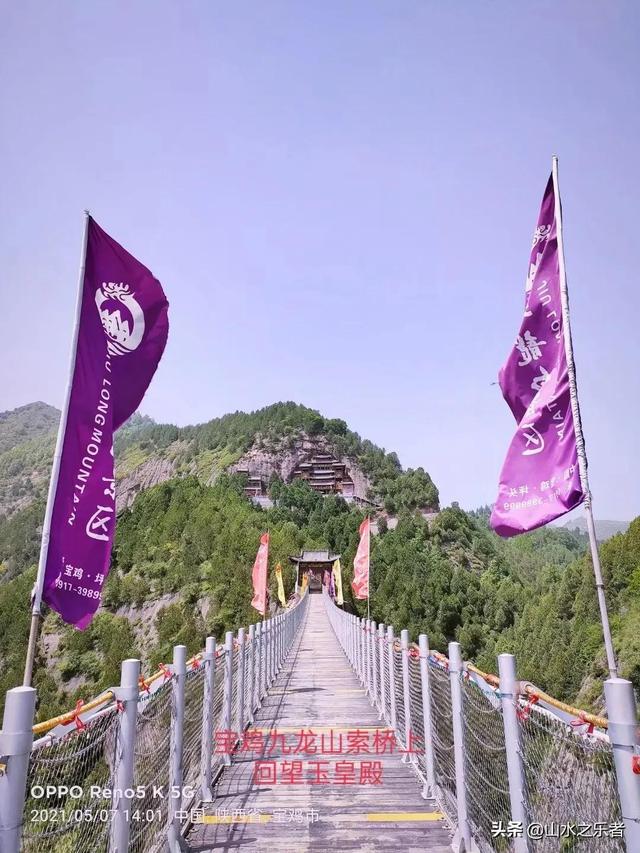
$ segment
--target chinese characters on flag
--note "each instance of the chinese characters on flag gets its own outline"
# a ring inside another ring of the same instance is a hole
[[[517,423],[517,428],[501,472],[498,496],[491,517],[491,526],[504,538],[540,527],[578,506],[584,499],[579,473],[564,335],[554,182],[550,177],[544,196],[531,251],[525,291],[525,307],[521,325],[511,352],[499,375],[500,387]]]
[[[260,544],[253,567],[252,575],[254,595],[251,604],[263,617],[266,613],[267,580],[269,539],[269,533],[264,533],[261,537]]]
[[[370,520],[368,516],[362,523],[359,528],[360,540],[354,561],[354,578],[352,582],[352,588],[355,597],[359,599],[366,599],[369,595],[370,541]]]
[[[87,224],[87,240],[73,372],[57,482],[50,498],[52,504],[49,542],[43,535],[43,554],[47,554],[42,581],[42,598],[66,621],[83,630],[90,623],[100,603],[102,589],[109,569],[116,514],[113,445],[113,434],[138,408],[160,361],[168,337],[168,303],[159,282],[152,273],[107,234],[89,216]]]

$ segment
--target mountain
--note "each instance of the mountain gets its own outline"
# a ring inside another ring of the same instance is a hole
[[[55,442],[56,431],[60,413],[53,407],[41,402],[37,402],[6,412],[0,413],[0,516],[24,507],[46,490]]]
[[[404,472],[396,455],[383,450],[348,429],[344,420],[324,418],[316,411],[291,402],[273,405],[252,413],[235,412],[199,425],[180,428],[170,424],[158,424],[150,418],[136,414],[116,433],[114,448],[116,459],[116,495],[119,510],[129,506],[140,491],[176,477],[193,476],[210,485],[225,471],[242,473],[251,479],[258,479],[265,498],[271,479],[288,480],[295,476],[313,475],[319,483],[323,466],[344,467],[344,494],[363,504],[379,505],[394,513],[403,508],[438,509],[438,492],[429,475],[421,468]],[[0,415],[0,515],[9,516],[38,498],[44,498],[52,458],[59,411],[40,402]],[[309,471],[297,470],[298,463],[312,467]]]
[[[520,675],[561,698],[600,710],[605,667],[596,596],[584,536],[551,526],[505,542],[488,528],[488,507],[469,514],[456,505],[440,509],[437,487],[423,468],[404,471],[397,457],[349,430],[345,422],[293,403],[279,403],[252,413],[237,412],[196,426],[180,428],[136,415],[117,433],[115,445],[119,515],[111,569],[98,615],[86,632],[74,631],[49,612],[44,620],[36,676],[41,720],[117,682],[121,658],[140,655],[146,669],[170,658],[173,644],[185,643],[191,652],[200,648],[207,634],[221,637],[225,631],[255,619],[251,606],[251,568],[261,532],[271,533],[271,565],[281,562],[287,594],[294,588],[293,566],[287,558],[303,549],[328,548],[342,556],[346,607],[362,616],[364,603],[352,599],[350,582],[360,523],[367,512],[378,521],[371,553],[371,614],[376,620],[428,634],[433,647],[445,651],[448,640],[460,640],[465,657],[494,672],[496,653],[516,652]],[[29,621],[28,600],[33,583],[57,411],[38,404],[1,416],[6,449],[0,456],[0,489],[7,507],[0,519],[0,697],[20,680]],[[640,686],[640,652],[634,639],[640,626],[640,519],[602,545],[602,561],[608,587],[613,629],[623,673]]]
[[[0,455],[26,442],[49,435],[55,431],[61,413],[54,407],[42,402],[37,402],[9,411],[0,413]]]
[[[610,520],[595,520],[596,534],[599,542],[604,541],[619,533],[624,533],[629,527],[629,522]],[[585,517],[580,517],[562,524],[562,527],[568,530],[582,534],[587,534],[587,526]]]

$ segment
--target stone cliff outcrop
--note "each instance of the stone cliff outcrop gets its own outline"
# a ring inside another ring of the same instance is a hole
[[[116,488],[116,503],[118,512],[130,506],[139,492],[171,479],[178,475],[175,461],[164,458],[153,457],[147,460],[121,479],[117,479]]]
[[[234,472],[245,473],[249,478],[261,480],[266,486],[275,475],[288,484],[296,479],[308,479],[312,481],[314,464],[316,469],[324,467],[327,471],[327,478],[331,481],[330,468],[340,473],[334,478],[341,482],[337,489],[327,487],[325,491],[339,491],[344,482],[349,484],[349,491],[344,491],[345,497],[367,502],[371,482],[353,459],[338,454],[331,442],[323,436],[310,436],[302,434],[297,437],[284,439],[276,443],[263,441],[259,436],[252,446],[229,470]],[[305,466],[311,469],[308,476],[305,472]],[[319,491],[323,487],[318,483]]]

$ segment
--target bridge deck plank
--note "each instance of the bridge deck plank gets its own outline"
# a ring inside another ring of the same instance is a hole
[[[435,801],[422,799],[418,779],[397,755],[371,755],[371,759],[383,761],[382,785],[288,784],[258,784],[253,777],[255,756],[240,754],[218,780],[215,803],[204,805],[206,815],[215,817],[216,809],[237,810],[255,809],[269,817],[276,810],[290,809],[315,810],[319,819],[312,823],[284,823],[271,819],[264,823],[195,824],[188,835],[189,849],[195,853],[207,851],[269,851],[273,853],[324,853],[333,849],[371,851],[432,851],[436,853],[451,853],[451,837],[443,818],[428,819],[423,816],[439,812]],[[253,728],[286,732],[288,744],[294,743],[294,732],[307,727],[318,733],[367,727],[384,729],[335,638],[320,595],[311,595],[306,620],[277,679],[257,714]],[[330,759],[328,768],[332,776],[336,760],[353,760],[357,765],[366,755],[282,755],[277,751],[268,757],[275,760]],[[398,814],[422,816],[419,821],[399,820]],[[391,815],[383,822],[372,822],[370,815]]]

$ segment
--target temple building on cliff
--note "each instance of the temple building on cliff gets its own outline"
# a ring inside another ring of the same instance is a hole
[[[300,462],[292,473],[291,480],[301,479],[307,482],[311,488],[323,494],[338,494],[348,500],[354,498],[354,484],[349,474],[346,463],[340,461],[329,453],[323,452],[315,452],[306,459]]]
[[[371,484],[367,476],[359,467],[356,461],[346,456],[339,457],[328,442],[318,438],[304,437],[293,443],[270,446],[256,442],[229,470],[246,477],[244,489],[246,495],[256,503],[266,507],[270,506],[269,485],[273,477],[277,477],[287,484],[300,480],[304,481],[315,491],[323,495],[338,495],[348,502],[368,507],[375,507],[368,497]]]

